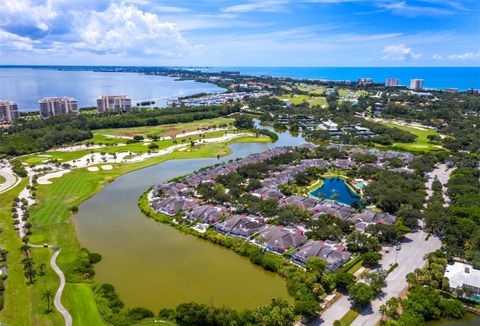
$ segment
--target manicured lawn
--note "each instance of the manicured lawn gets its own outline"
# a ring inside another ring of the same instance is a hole
[[[59,281],[58,277],[50,267],[49,261],[53,251],[47,248],[31,248],[31,256],[34,262],[37,275],[33,284],[28,285],[27,280],[24,275],[24,269],[21,261],[25,256],[18,250],[22,244],[19,237],[18,232],[14,229],[11,216],[11,207],[14,197],[26,186],[27,181],[23,180],[18,186],[11,190],[0,195],[0,227],[1,231],[0,242],[0,246],[8,251],[7,260],[8,272],[8,277],[5,282],[5,304],[3,309],[0,313],[0,320],[9,325],[59,325],[63,323],[63,318],[53,307],[53,299],[52,304],[53,311],[46,313],[46,302],[42,299],[42,295],[47,289],[55,293],[58,287]],[[45,264],[45,275],[40,275],[39,270],[42,263]]]
[[[105,324],[95,304],[94,294],[90,285],[88,284],[73,284],[71,283],[66,285],[64,292],[64,296],[67,310],[72,311],[73,325],[91,325],[93,326]]]
[[[56,159],[63,162],[79,158],[90,153],[90,150],[79,150],[81,151],[65,152],[56,152],[52,151],[46,152],[39,154],[35,154],[19,157],[19,159],[22,163],[26,163],[30,165],[37,165],[45,162],[51,160]]]
[[[67,284],[62,301],[73,316],[75,325],[101,325],[102,321],[95,303],[90,280],[86,280],[74,272],[75,265],[81,246],[76,237],[73,221],[71,217],[70,208],[79,204],[100,190],[105,184],[126,173],[171,159],[203,158],[228,155],[232,152],[227,143],[214,143],[216,144],[198,145],[185,151],[177,151],[167,155],[132,164],[113,164],[113,170],[100,170],[96,172],[89,172],[86,168],[76,169],[60,178],[54,179],[51,185],[38,185],[36,190],[38,203],[30,208],[30,220],[33,226],[30,242],[40,244],[47,243],[59,246],[63,249],[57,260],[58,265],[65,273]],[[37,277],[37,282],[32,286],[26,286],[21,263],[21,255],[18,249],[22,243],[13,229],[10,214],[11,205],[2,205],[0,209],[1,221],[4,232],[0,243],[12,253],[9,257],[9,261],[13,261],[13,265],[9,270],[9,277],[7,283],[6,307],[0,315],[10,325],[30,325],[34,324],[49,325],[57,325],[62,324],[62,316],[55,311],[47,315],[43,313],[45,302],[41,297],[44,290],[58,287],[58,278],[49,267],[44,277]],[[43,263],[48,265],[52,250],[41,248],[32,249],[36,265]],[[25,185],[26,180],[19,187],[0,196],[1,202],[12,203],[13,199]],[[242,137],[228,143],[252,141],[270,141],[266,138]],[[17,322],[16,316],[22,316],[21,322]],[[6,237],[8,231],[10,236]],[[8,244],[5,239],[9,239]]]
[[[419,151],[427,151],[442,150],[443,148],[442,146],[433,144],[430,143],[427,137],[430,135],[440,135],[437,131],[429,129],[424,130],[408,126],[401,125],[389,122],[380,122],[383,124],[392,127],[404,130],[416,135],[417,137],[416,141],[412,143],[395,143],[390,147],[393,149],[397,149],[405,151],[410,151],[414,152]]]
[[[359,261],[348,270],[348,273],[353,275],[362,267],[363,261],[364,260],[361,260]]]
[[[321,179],[317,179],[319,180],[314,181],[311,185],[306,188],[306,192],[308,193],[322,186],[323,182],[323,180]]]
[[[4,178],[1,174],[0,177],[0,184],[2,184],[6,181],[5,176]]]
[[[214,125],[229,124],[233,122],[234,120],[230,118],[215,118],[213,119],[208,119],[195,121],[186,123],[170,124],[166,125],[150,126],[137,127],[129,128],[107,129],[102,129],[94,131],[97,134],[104,134],[116,136],[127,136],[132,137],[135,135],[141,135],[145,137],[148,134],[154,134],[160,137],[165,136],[170,136],[185,132],[197,131],[197,129],[201,129],[210,127]]]
[[[316,86],[310,85],[302,84],[298,86],[297,89],[301,91],[316,95],[325,95],[326,93],[326,87],[320,86]]]
[[[37,165],[45,162],[49,160],[57,159],[61,162],[65,162],[78,159],[93,152],[94,153],[110,153],[131,152],[137,154],[143,154],[149,152],[148,144],[144,142],[125,144],[126,139],[114,138],[120,141],[117,143],[108,143],[113,146],[74,151],[50,151],[39,154],[34,154],[18,158],[23,162],[32,165]],[[221,137],[225,135],[225,131],[217,131],[199,135],[177,138],[177,144],[188,143],[191,141],[197,142],[202,139],[208,139]],[[175,145],[174,140],[168,139],[151,143],[158,145],[158,149],[165,149],[171,146]],[[244,142],[253,141],[253,136],[248,139],[242,136],[239,140]],[[269,141],[269,138],[259,138],[254,140],[259,142]],[[113,144],[122,144],[125,146],[116,146]],[[234,131],[228,131],[230,135]],[[100,141],[99,143],[104,143]]]
[[[327,98],[318,96],[298,95],[282,95],[276,97],[281,100],[286,100],[293,104],[300,104],[304,102],[308,102],[310,105],[315,106],[313,105],[326,106],[327,104],[326,99]]]
[[[12,223],[11,210],[13,200],[28,182],[24,180],[14,188],[0,195],[0,227],[1,231],[0,238],[0,246],[9,252],[7,256],[8,277],[5,281],[4,303],[4,307],[0,314],[0,321],[10,325],[33,325],[33,320],[31,294],[31,287],[27,286],[23,268],[21,261],[23,256],[19,250],[21,243],[19,236]]]
[[[357,311],[350,309],[340,320],[340,325],[343,326],[348,326],[357,318],[359,314]]]
[[[34,260],[37,271],[36,279],[34,284],[29,286],[32,292],[30,297],[35,298],[31,302],[32,306],[33,320],[33,325],[58,325],[64,323],[64,320],[60,313],[56,310],[53,304],[53,297],[52,299],[50,308],[53,310],[47,314],[47,302],[41,297],[46,290],[51,290],[54,296],[59,286],[59,280],[58,275],[54,272],[49,263],[50,259],[53,254],[53,250],[49,248],[32,248],[31,251],[33,260]],[[43,263],[46,265],[46,270],[43,276],[38,274],[40,264]]]

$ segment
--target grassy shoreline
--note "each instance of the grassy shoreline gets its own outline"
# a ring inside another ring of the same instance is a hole
[[[64,271],[67,282],[62,298],[62,302],[69,310],[74,319],[74,325],[104,325],[105,323],[97,309],[92,288],[94,281],[84,277],[75,271],[77,261],[81,255],[81,245],[77,239],[71,208],[77,206],[97,193],[108,183],[125,174],[173,159],[181,159],[204,158],[229,155],[234,151],[227,145],[239,142],[269,142],[267,138],[242,137],[222,143],[203,144],[193,147],[190,152],[175,152],[162,156],[154,157],[138,163],[122,164],[113,164],[113,170],[101,170],[97,172],[89,172],[86,168],[76,169],[60,178],[54,179],[52,184],[46,185],[38,185],[36,192],[38,203],[30,208],[30,220],[33,226],[30,241],[34,243],[48,243],[62,247],[62,252],[57,260],[59,267]],[[11,325],[57,325],[61,316],[57,311],[47,314],[43,312],[45,304],[41,296],[46,287],[57,289],[54,285],[58,283],[58,277],[47,269],[45,278],[49,282],[44,282],[39,276],[34,285],[26,286],[21,263],[21,255],[18,249],[21,245],[18,232],[14,230],[11,221],[10,205],[2,205],[1,216],[1,222],[4,227],[10,226],[8,237],[11,244],[4,247],[12,253],[9,258],[9,266],[13,264],[9,271],[9,278],[6,282],[5,305],[4,309],[0,314],[0,320]],[[33,250],[36,267],[43,263],[49,266],[50,255],[44,249]],[[24,180],[21,184],[10,191],[1,195],[2,202],[12,203],[14,198],[25,186],[28,181]],[[15,286],[10,285],[15,282]]]

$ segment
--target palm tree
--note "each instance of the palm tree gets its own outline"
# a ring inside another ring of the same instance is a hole
[[[27,244],[23,244],[20,248],[19,250],[24,253],[24,255],[27,259],[29,256],[30,250],[30,246]]]
[[[34,264],[33,260],[30,258],[23,258],[25,259],[21,259],[23,260],[21,261],[24,266],[25,269],[30,268],[32,268]]]
[[[39,275],[41,276],[45,275],[46,268],[46,264],[45,263],[41,263],[39,266]]]
[[[53,291],[49,289],[46,289],[42,294],[42,299],[46,300],[47,304],[47,313],[51,312],[51,308],[50,307],[51,301],[53,297]]]
[[[25,278],[26,276],[29,280],[29,284],[33,284],[34,279],[36,275],[36,270],[34,269],[34,265],[33,260],[29,259],[24,259],[23,261],[25,270],[24,272]]]

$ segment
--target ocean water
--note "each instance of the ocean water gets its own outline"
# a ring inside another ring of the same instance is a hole
[[[17,103],[21,111],[33,111],[38,110],[38,100],[43,97],[69,96],[77,99],[79,108],[96,106],[96,98],[102,95],[128,95],[132,100],[132,105],[144,100],[155,101],[155,106],[165,106],[167,100],[203,92],[220,92],[225,90],[213,84],[190,81],[178,81],[170,77],[157,76],[134,73],[111,72],[73,71],[62,71],[50,69],[14,68],[0,68],[0,100],[11,100]]]
[[[359,78],[372,78],[377,82],[384,83],[386,78],[399,78],[400,84],[408,86],[410,79],[419,78],[424,80],[424,87],[437,89],[450,88],[458,88],[461,90],[466,90],[471,88],[480,89],[480,67],[214,67],[212,68],[204,68],[203,71],[238,71],[242,74],[253,75],[267,75],[277,77],[287,77],[305,79],[348,80],[355,81]]]
[[[0,100],[13,100],[18,104],[21,111],[31,111],[38,110],[38,101],[41,97],[50,96],[68,96],[77,99],[79,107],[95,106],[97,97],[101,95],[128,95],[134,103],[142,101],[155,101],[156,106],[165,106],[167,100],[202,92],[220,92],[225,90],[212,84],[189,81],[178,81],[173,78],[135,73],[112,72],[74,71],[56,70],[54,66],[49,69],[42,67],[21,68],[17,67],[0,67]],[[480,67],[392,67],[280,67],[224,67],[202,68],[189,67],[189,69],[200,69],[206,71],[216,71],[231,70],[250,75],[268,75],[276,77],[289,77],[303,79],[356,80],[361,77],[372,78],[377,82],[384,82],[386,78],[399,78],[402,85],[408,85],[411,78],[424,78],[424,87],[437,89],[450,88],[458,88],[462,90],[466,90],[471,88],[480,89]]]

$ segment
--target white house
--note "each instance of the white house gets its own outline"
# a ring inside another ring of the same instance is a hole
[[[449,279],[450,287],[452,289],[468,289],[477,295],[480,294],[480,270],[473,269],[472,265],[463,264],[465,263],[456,262],[452,265],[448,265],[444,276]]]

